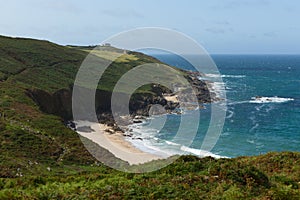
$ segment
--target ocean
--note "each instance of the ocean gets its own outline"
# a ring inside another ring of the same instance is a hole
[[[145,151],[167,157],[174,154],[192,154],[200,156],[231,157],[257,155],[269,152],[294,151],[300,151],[300,55],[213,55],[212,57],[220,72],[223,80],[227,98],[227,107],[225,123],[220,136],[214,148],[209,152],[201,150],[201,146],[209,124],[211,114],[210,105],[206,104],[204,109],[197,110],[189,112],[200,112],[199,128],[193,142],[189,147],[172,141],[178,130],[180,122],[181,116],[174,114],[153,117],[142,124],[135,124],[131,126],[135,135],[142,138],[144,140],[133,140],[128,138],[135,146]],[[158,54],[153,56],[164,62],[182,69],[195,70],[188,62],[178,56],[170,54]],[[163,120],[164,117],[167,121],[162,128],[156,128],[156,124]],[[183,124],[184,131],[189,132],[189,124]],[[216,74],[206,74],[212,81]],[[260,99],[255,99],[258,95]]]

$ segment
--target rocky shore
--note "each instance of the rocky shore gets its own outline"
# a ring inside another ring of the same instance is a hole
[[[180,101],[191,102],[191,91],[187,89],[183,89],[179,91],[174,92],[162,86],[152,84],[152,91],[156,94],[150,96],[135,94],[134,101],[130,101],[130,116],[122,116],[119,120],[123,122],[121,123],[125,126],[129,125],[133,123],[141,123],[145,118],[149,116],[149,111],[152,106],[159,104],[164,108],[163,112],[181,114],[180,109],[180,102],[177,97],[180,95],[182,97]],[[187,71],[188,76],[186,77],[193,89],[198,101],[198,105],[195,104],[191,105],[184,105],[186,109],[197,109],[198,107],[203,108],[203,104],[218,101],[220,100],[213,91],[209,91],[208,83],[202,80],[199,80],[199,77],[203,75],[198,72]],[[111,112],[101,112],[97,114],[100,123],[105,124],[113,128],[114,131],[124,131],[124,126],[122,129],[117,126]],[[154,110],[154,114],[163,114],[158,110]]]
[[[157,84],[151,84],[151,93],[134,93],[132,96],[129,104],[130,116],[121,116],[118,120],[122,122],[123,127],[121,128],[117,126],[111,112],[111,93],[106,91],[98,90],[96,92],[96,104],[97,116],[100,124],[105,124],[109,126],[111,130],[106,130],[109,132],[114,132],[119,131],[124,133],[124,130],[128,131],[125,127],[133,123],[141,123],[145,117],[148,117],[150,108],[154,105],[160,105],[164,110],[156,109],[152,109],[153,114],[174,113],[181,114],[180,107],[180,103],[185,106],[185,109],[195,109],[203,107],[203,104],[218,101],[220,100],[214,92],[209,90],[209,83],[198,78],[204,75],[202,73],[190,71],[184,71],[186,75],[186,78],[190,84],[198,100],[198,104],[184,104],[184,102],[191,102],[191,90],[186,88],[182,88],[174,83],[173,93],[170,89]],[[62,117],[65,121],[65,124],[69,127],[75,130],[75,126],[72,122],[72,88],[60,90],[52,94],[46,92],[42,90],[28,90],[27,95],[31,97],[39,106],[41,110],[47,113],[58,115]],[[176,97],[181,96],[180,100]]]
[[[181,90],[174,92],[162,86],[153,84],[152,89],[153,95],[133,94],[132,99],[129,104],[130,116],[120,116],[117,120],[121,122],[122,126],[123,127],[119,127],[116,123],[110,109],[97,109],[97,117],[100,124],[104,124],[111,128],[104,131],[111,133],[118,132],[122,132],[124,136],[128,136],[131,137],[130,131],[127,126],[134,123],[142,123],[149,115],[149,111],[152,106],[158,104],[162,106],[163,110],[158,110],[152,109],[152,114],[163,114],[163,112],[170,113],[181,114],[180,109],[180,101],[191,102],[191,91],[187,89],[181,88]],[[209,91],[208,83],[202,80],[199,80],[199,77],[203,75],[198,72],[187,71],[188,76],[186,77],[193,89],[198,101],[198,104],[189,105],[183,103],[186,109],[197,109],[198,107],[203,108],[203,104],[218,101],[220,100],[213,91]],[[71,128],[75,130],[76,128],[74,124],[71,120],[66,120],[66,125]],[[177,97],[180,95],[182,97],[184,97],[179,100]],[[107,95],[109,97],[111,96]]]

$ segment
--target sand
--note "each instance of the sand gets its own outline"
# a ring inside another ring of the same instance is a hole
[[[106,149],[112,153],[116,157],[128,162],[131,165],[136,164],[140,164],[148,162],[153,160],[162,159],[162,157],[145,152],[142,151],[136,148],[129,142],[125,140],[125,136],[120,132],[114,132],[111,127],[104,124],[97,123],[84,121],[78,121],[74,123],[76,123],[76,127],[80,129],[80,127],[88,127],[89,131],[81,131],[77,130],[77,133],[86,138],[96,143],[100,146]],[[110,132],[104,131],[110,129]]]
[[[177,99],[177,95],[163,95],[163,96],[167,101],[176,102],[174,103],[179,102],[178,97]]]

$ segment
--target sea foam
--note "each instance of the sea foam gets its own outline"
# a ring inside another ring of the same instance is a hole
[[[142,124],[137,125],[136,123],[135,125],[131,125],[129,126],[133,131],[133,137],[126,137],[126,140],[133,144],[135,147],[145,152],[151,153],[157,155],[159,155],[165,158],[174,155],[189,155],[189,154],[198,156],[199,157],[203,157],[210,156],[216,158],[223,158],[222,156],[206,151],[194,148],[191,148],[178,143],[173,142],[173,141],[161,139],[156,137],[157,135],[157,131],[153,129],[149,128],[145,128]],[[143,138],[142,139],[142,140],[133,139],[137,137]]]
[[[218,77],[225,78],[244,78],[247,76],[245,75],[231,75],[227,74],[229,75],[222,74],[224,75],[218,74],[205,74],[206,77],[215,78],[220,78]]]
[[[281,103],[295,100],[292,98],[286,98],[274,96],[275,97],[252,97],[250,101],[248,102],[251,103]]]
[[[181,148],[181,150],[186,152],[191,153],[199,157],[206,157],[210,156],[216,158],[228,158],[226,157],[215,154],[212,153],[208,151],[192,148],[184,146],[181,146],[180,150]]]

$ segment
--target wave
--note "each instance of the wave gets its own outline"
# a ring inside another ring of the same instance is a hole
[[[185,153],[192,154],[193,154],[199,157],[205,157],[210,156],[216,158],[226,158],[223,156],[219,156],[221,155],[214,154],[208,151],[197,149],[189,147],[176,143],[166,140],[165,143],[173,146],[178,146],[176,147],[180,146],[180,150],[183,151],[179,153],[182,154],[187,154]],[[178,151],[177,152],[178,154]]]
[[[249,130],[249,132],[253,132],[253,130],[258,129],[256,128],[260,125],[257,123]]]
[[[251,144],[255,144],[255,141],[250,139],[248,139],[245,141]]]
[[[181,146],[180,150],[181,148],[181,150],[186,152],[191,153],[199,157],[205,157],[210,156],[216,158],[227,158],[229,157],[222,156],[215,154],[212,153],[208,151],[192,148],[184,146]]]
[[[212,82],[214,83],[210,83],[210,87],[213,91],[217,92],[220,91],[218,92],[223,91],[224,91],[225,87],[224,88],[225,84],[226,83],[220,82]]]
[[[146,140],[144,137],[143,140],[135,140],[128,138],[125,139],[130,142],[133,146],[142,151],[145,152],[160,156],[164,158],[166,158],[172,156],[173,154],[174,153],[170,152],[165,151],[157,146],[152,145],[152,142],[150,140]]]
[[[211,152],[193,148],[188,147],[168,140],[164,140],[156,137],[152,137],[147,134],[147,130],[146,130],[141,127],[143,129],[139,129],[138,133],[136,128],[134,128],[133,132],[135,136],[126,138],[126,140],[130,142],[134,146],[142,151],[150,153],[161,156],[164,158],[166,158],[173,155],[186,155],[190,154],[195,155],[199,157],[205,157],[210,156],[216,158],[225,158],[225,157],[212,153]],[[137,136],[141,138],[142,138],[142,140],[138,140],[134,139],[136,135]],[[143,132],[143,134],[140,133]],[[149,131],[152,132],[154,131]]]
[[[205,74],[206,77],[217,78],[221,77],[221,74]]]
[[[176,146],[180,146],[180,144],[169,141],[165,141],[167,144]]]
[[[221,75],[222,78],[244,78],[247,76],[245,75]]]
[[[230,134],[230,132],[224,132],[220,135],[225,136],[229,136]]]
[[[265,108],[265,104],[261,104],[263,105],[255,106],[256,111],[260,111],[264,106]]]
[[[228,110],[227,110],[229,114],[226,116],[226,119],[229,119],[233,117],[234,113],[234,111]]]
[[[243,78],[247,76],[245,75],[228,75],[214,74],[205,74],[206,77],[215,78],[221,78],[219,77],[226,78]]]
[[[161,157],[165,158],[169,157],[173,155],[187,155],[191,154],[199,157],[203,157],[210,156],[216,158],[225,158],[222,156],[218,155],[211,152],[194,148],[187,147],[182,144],[178,143],[169,140],[158,138],[159,130],[151,127],[146,126],[150,123],[149,117],[143,122],[145,123],[135,124],[129,125],[128,127],[131,131],[132,136],[124,138],[134,146],[142,151],[150,153],[161,156]]]
[[[251,100],[245,101],[228,102],[227,104],[228,106],[240,104],[249,103],[254,103],[258,104],[267,103],[282,103],[290,101],[294,101],[294,99],[292,98],[286,98],[274,96],[275,97],[251,97]],[[258,111],[261,110],[262,107],[264,107],[263,105],[261,106],[257,106],[254,108]],[[272,107],[267,110],[267,112],[268,112],[273,109]]]
[[[225,89],[225,83],[223,82],[211,82],[213,83],[209,83],[208,86],[210,90],[210,91],[215,93],[217,97],[222,98],[224,98],[224,95],[226,94],[224,94],[226,90]]]
[[[249,101],[239,101],[233,102],[235,101],[231,102],[228,102],[227,105],[235,105],[240,104],[249,103]]]
[[[275,97],[254,97],[250,98],[253,99],[248,102],[250,103],[281,103],[295,100],[292,98],[286,98],[274,96]]]
[[[269,108],[268,106],[265,111],[268,113],[275,108],[273,107],[275,106],[270,106],[269,104]]]

